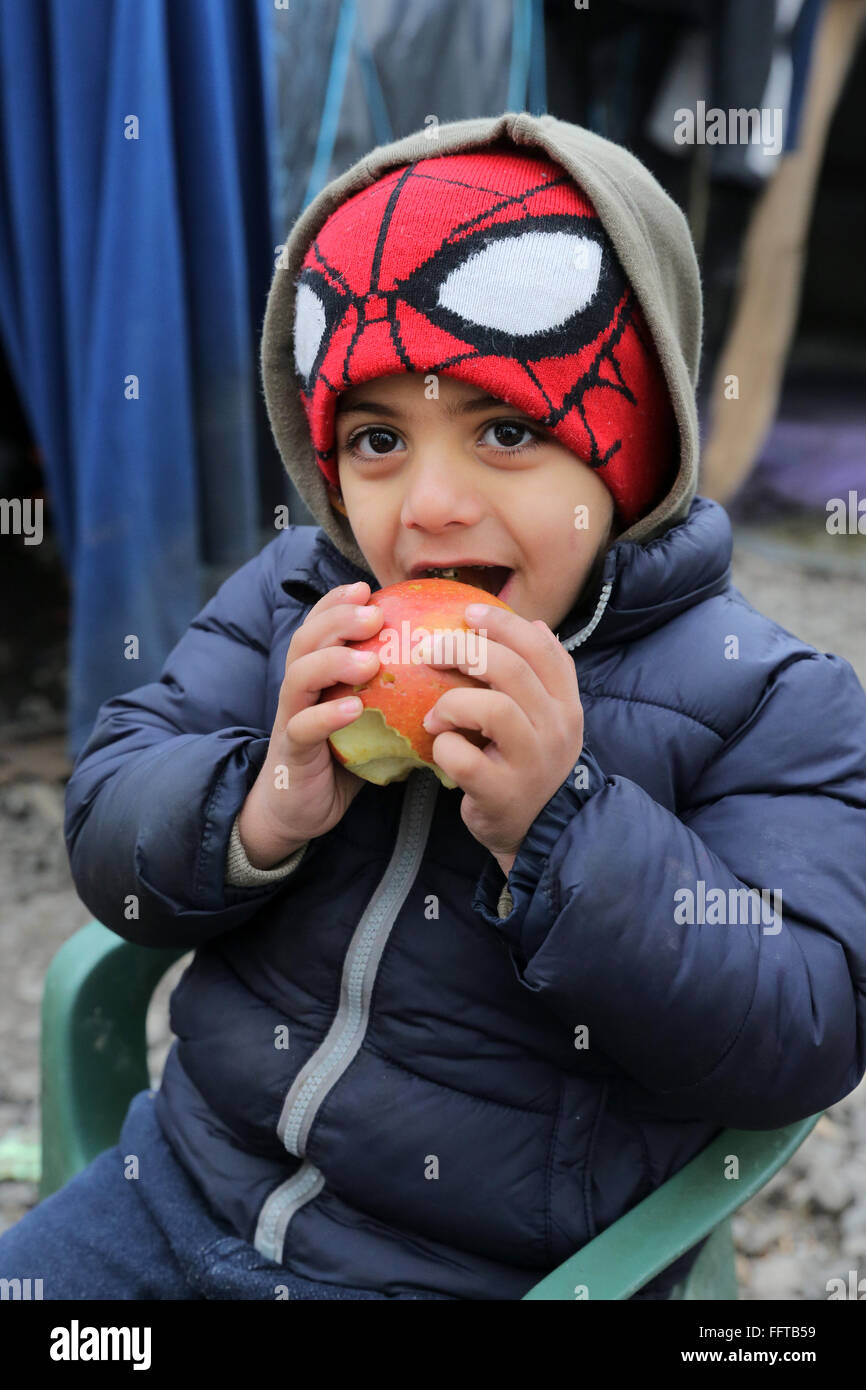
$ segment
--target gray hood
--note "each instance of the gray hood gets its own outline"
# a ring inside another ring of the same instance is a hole
[[[702,311],[699,272],[689,227],[683,213],[644,166],[625,149],[578,126],[550,116],[511,112],[500,115],[441,124],[434,143],[427,128],[375,149],[326,186],[293,224],[269,291],[261,347],[261,373],[270,424],[286,470],[319,525],[341,553],[369,574],[368,564],[353,535],[348,520],[331,508],[326,481],[316,463],[295,370],[293,338],[295,283],[311,241],[337,206],[393,168],[437,155],[467,151],[509,138],[517,147],[537,147],[561,165],[588,194],[614,246],[643,311],[661,361],[679,428],[681,466],[668,492],[653,509],[620,534],[618,541],[649,541],[686,516],[697,487],[699,440],[695,395],[701,343]]]

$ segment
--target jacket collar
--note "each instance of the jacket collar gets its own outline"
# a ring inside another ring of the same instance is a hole
[[[727,513],[717,502],[699,496],[694,498],[687,516],[650,542],[616,541],[604,557],[600,572],[590,583],[590,587],[560,623],[557,635],[566,650],[613,645],[640,637],[699,602],[725,590],[730,582],[732,535]],[[375,576],[343,555],[321,528],[317,528],[308,558],[284,576],[280,585],[287,594],[311,606],[337,585],[366,580],[374,591],[379,586]]]
[[[714,501],[698,496],[693,499],[687,517],[650,542],[617,541],[605,555],[601,575],[560,624],[559,639],[568,650],[590,644],[594,647],[616,645],[642,636],[698,603],[729,588],[731,573],[732,535],[729,518],[724,508]]]

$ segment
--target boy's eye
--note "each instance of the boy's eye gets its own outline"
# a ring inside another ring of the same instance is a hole
[[[487,427],[481,441],[512,450],[525,447],[538,439],[537,434],[521,421],[497,421]],[[487,436],[492,434],[494,438],[489,440]],[[523,440],[521,436],[530,436]]]
[[[378,455],[386,454],[392,451],[394,442],[399,440],[399,436],[393,431],[383,427],[368,427],[350,436],[347,442],[346,447],[355,451],[365,457],[371,457],[370,452],[359,447],[362,441],[369,442],[373,454]]]

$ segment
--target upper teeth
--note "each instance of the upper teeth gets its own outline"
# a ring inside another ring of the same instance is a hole
[[[430,574],[439,574],[445,577],[449,577],[456,578],[458,573],[458,567],[431,567],[423,572]],[[493,568],[497,566],[490,564],[478,564],[467,567],[470,568]]]

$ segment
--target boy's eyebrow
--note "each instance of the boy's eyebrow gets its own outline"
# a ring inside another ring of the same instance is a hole
[[[517,407],[507,407],[507,403],[492,395],[486,394],[443,406],[445,414],[451,417],[472,413],[491,406],[500,406],[513,409]],[[366,412],[380,414],[393,417],[400,414],[399,409],[377,401],[368,399],[349,404],[345,402],[345,396],[341,396],[336,402],[335,414],[345,414]]]

